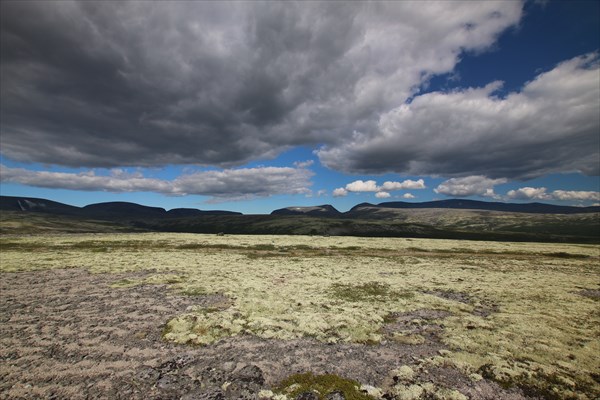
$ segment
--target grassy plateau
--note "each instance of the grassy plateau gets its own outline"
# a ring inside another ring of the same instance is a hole
[[[600,247],[595,245],[523,243],[419,239],[297,236],[212,235],[176,233],[119,233],[115,234],[9,235],[0,236],[0,271],[8,272],[81,267],[94,273],[111,274],[146,271],[131,278],[113,280],[114,290],[137,285],[167,285],[174,295],[198,296],[221,293],[227,301],[207,307],[196,306],[164,323],[163,340],[197,346],[204,346],[235,335],[254,335],[265,339],[284,340],[306,337],[329,343],[363,343],[366,347],[386,340],[397,340],[406,344],[421,343],[425,339],[412,331],[396,332],[391,339],[384,334],[384,327],[396,314],[420,310],[434,310],[439,313],[442,326],[441,340],[446,349],[440,355],[424,361],[430,365],[452,365],[475,379],[489,378],[506,387],[519,387],[530,393],[547,398],[594,399],[600,395]],[[425,386],[411,390],[424,394]]]

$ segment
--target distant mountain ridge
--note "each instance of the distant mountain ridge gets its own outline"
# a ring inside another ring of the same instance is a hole
[[[353,207],[348,213],[352,213],[358,211],[362,208],[371,207],[403,209],[427,209],[436,208],[481,210],[507,212],[526,213],[557,214],[591,213],[600,212],[600,206],[580,207],[554,205],[542,203],[514,203],[490,202],[462,199],[451,199],[447,200],[442,200],[416,203],[402,202],[384,202],[376,205],[368,203],[362,203]]]
[[[536,203],[526,204],[490,203],[467,200],[453,200],[419,203],[389,202],[376,205],[368,203],[359,204],[344,214],[330,205],[289,207],[273,211],[270,215],[247,215],[226,211],[208,211],[186,208],[168,210],[125,202],[113,202],[93,204],[83,207],[77,207],[39,198],[0,196],[0,233],[89,232],[177,232],[217,234],[324,235],[338,236],[393,237],[482,240],[590,243],[600,244],[600,207],[564,207]]]
[[[73,206],[45,199],[25,197],[4,196],[0,196],[0,210],[15,211],[23,211],[38,212],[59,215],[66,215],[109,220],[120,219],[173,218],[188,217],[206,215],[242,215],[238,212],[215,210],[206,210],[178,208],[167,211],[163,208],[146,206],[135,203],[127,202],[109,202],[92,204],[81,207]]]
[[[350,218],[359,217],[365,210],[374,208],[385,209],[447,209],[480,210],[519,213],[546,214],[561,214],[600,213],[600,206],[580,207],[554,205],[542,203],[513,203],[491,202],[463,199],[450,199],[416,203],[402,202],[385,202],[377,204],[365,203],[358,204],[344,214],[329,204],[313,206],[295,206],[282,208],[272,211],[270,215],[304,215],[314,217],[333,217]],[[188,208],[178,208],[167,211],[163,208],[147,206],[129,202],[110,202],[90,204],[83,207],[78,207],[40,198],[5,196],[0,196],[0,210],[41,212],[59,215],[72,215],[90,218],[111,219],[126,218],[130,219],[141,218],[179,218],[196,217],[206,215],[242,215],[242,213],[222,210],[203,210]]]

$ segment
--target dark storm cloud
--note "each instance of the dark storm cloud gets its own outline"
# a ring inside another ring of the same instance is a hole
[[[313,21],[316,16],[298,9],[298,5],[237,4],[232,14],[230,5],[213,3],[11,2],[2,4],[2,112],[3,152],[13,159],[80,166],[147,165],[171,163],[197,163],[219,165],[241,163],[256,157],[269,157],[287,146],[306,140],[298,135],[296,121],[286,121],[292,111],[303,103],[315,101],[328,96],[327,87],[315,82],[317,76],[352,43],[352,20],[349,15],[333,26]],[[353,7],[344,7],[350,13]]]
[[[521,3],[513,2],[452,3],[448,2],[347,3],[219,2],[135,2],[5,1],[1,2],[2,96],[2,153],[13,160],[76,166],[145,166],[189,163],[222,166],[238,165],[253,159],[271,157],[292,145],[324,143],[336,148],[351,142],[355,132],[366,132],[377,140],[379,116],[403,104],[431,75],[451,71],[463,50],[479,50],[492,44],[498,34],[521,19]]]
[[[2,95],[3,151],[15,159],[72,165],[106,166],[134,164],[147,165],[167,163],[199,162],[219,164],[251,157],[264,150],[259,143],[247,143],[234,131],[240,127],[239,114],[246,111],[231,107],[239,97],[229,94],[236,83],[225,78],[235,76],[235,59],[229,65],[218,60],[217,48],[205,45],[206,35],[191,35],[192,25],[178,25],[178,12],[182,17],[193,10],[185,10],[189,3],[182,3],[175,11],[156,3],[79,2],[3,3],[2,22]],[[206,6],[197,19],[220,19]],[[206,30],[207,22],[198,22]]]
[[[595,53],[566,61],[503,99],[494,98],[494,83],[486,88],[420,95],[407,102],[431,76],[452,71],[464,50],[481,50],[494,43],[498,34],[521,19],[520,2],[422,2],[360,3],[206,2],[2,1],[1,6],[1,152],[12,160],[87,167],[144,166],[188,163],[228,167],[259,158],[269,158],[291,146],[325,144],[318,152],[322,164],[347,172],[433,174],[452,176],[478,175],[493,178],[526,178],[559,171],[598,173],[598,59]]]

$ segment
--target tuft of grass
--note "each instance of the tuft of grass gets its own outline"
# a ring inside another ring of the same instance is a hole
[[[144,279],[142,283],[146,285],[178,284],[186,282],[187,277],[184,275],[178,275],[170,273],[165,273],[161,274],[154,274],[149,276]]]
[[[202,296],[207,294],[206,290],[202,288],[194,287],[188,287],[179,292],[181,294],[187,296]]]
[[[276,250],[276,246],[272,244],[256,244],[258,245],[253,245],[248,247],[248,249],[254,250],[265,251],[271,251]]]
[[[589,258],[589,256],[587,255],[582,254],[578,254],[563,252],[554,252],[550,253],[547,253],[547,256],[559,258],[576,259],[580,259]]]
[[[162,326],[161,337],[161,338],[165,339],[173,330],[172,324],[166,323]]]
[[[164,244],[158,243],[146,243],[138,241],[105,241],[88,240],[84,241],[65,244],[64,248],[70,250],[79,250],[95,252],[106,252],[110,249],[114,249],[136,251],[143,250],[149,247],[154,248],[164,246]]]
[[[348,379],[332,374],[315,375],[309,372],[305,373],[295,374],[288,377],[282,381],[274,391],[275,393],[287,395],[288,398],[295,398],[302,393],[308,392],[312,392],[316,394],[320,400],[325,400],[327,395],[336,391],[342,392],[346,400],[371,400],[375,399],[360,390],[360,383],[354,380]]]
[[[407,247],[406,250],[408,251],[415,252],[426,253],[430,252],[430,250],[422,248],[416,247]]]
[[[346,301],[357,302],[364,301],[371,302],[376,301],[383,302],[400,298],[409,298],[415,295],[409,292],[401,292],[393,290],[388,284],[374,281],[358,285],[334,283],[332,286],[332,291],[333,297]]]
[[[170,284],[181,283],[185,281],[186,277],[184,276],[169,276],[165,278],[164,282],[168,284]]]
[[[392,312],[391,312],[386,314],[382,317],[384,325],[385,324],[389,324],[397,321],[397,314]]]
[[[256,252],[252,253],[248,253],[244,255],[248,258],[248,259],[253,260],[264,258],[272,258],[283,257],[287,257],[287,254],[283,253],[279,253],[261,252]]]
[[[138,281],[130,279],[120,279],[122,280],[117,281],[110,285],[113,288],[127,288],[135,286],[141,283]]]
[[[289,247],[293,250],[306,250],[304,251],[311,250],[316,250],[318,249],[312,246],[303,244],[298,244],[300,245],[296,245]]]
[[[38,242],[24,242],[0,241],[0,251],[15,251],[20,252],[18,251],[24,252],[39,251],[43,249],[44,245]]]
[[[567,398],[579,398],[577,397],[568,395],[568,393],[575,394],[571,391],[574,389],[571,384],[563,378],[554,373],[546,373],[542,371],[533,372],[534,380],[529,379],[524,375],[507,376],[506,374],[498,374],[493,366],[489,364],[485,364],[479,368],[480,375],[485,378],[496,382],[505,389],[516,387],[522,390],[525,395],[534,398],[541,398],[551,400],[561,400]],[[587,391],[592,389],[587,385],[583,385],[579,389],[583,391]]]
[[[208,247],[204,244],[198,243],[188,243],[184,244],[178,245],[176,247],[177,249],[186,250],[200,250],[205,249]]]
[[[237,250],[244,249],[244,246],[238,246],[220,243],[187,243],[185,244],[177,245],[176,248],[182,250],[204,250],[208,249],[229,250]]]
[[[405,334],[397,332],[395,332],[391,338],[393,342],[409,345],[417,345],[425,343],[425,339],[422,335],[409,333]]]

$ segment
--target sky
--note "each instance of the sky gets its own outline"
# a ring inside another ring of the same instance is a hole
[[[0,191],[2,195],[37,197],[79,206],[106,201],[128,201],[169,209],[183,207],[265,213],[282,207],[330,204],[344,212],[358,203],[396,201],[416,202],[456,198],[511,202],[541,202],[564,205],[600,205],[600,1],[463,1],[329,2],[199,2],[0,1]]]

